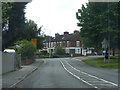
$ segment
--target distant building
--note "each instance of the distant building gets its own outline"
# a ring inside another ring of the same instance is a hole
[[[69,32],[65,31],[67,32],[63,32],[65,33],[61,35],[58,33],[55,34],[55,37],[48,36],[47,35],[45,40],[44,43],[44,51],[45,49],[49,52],[47,53],[55,53],[56,46],[57,47],[63,47],[65,50],[66,54],[75,55],[84,55],[84,54],[86,51],[83,47],[82,43],[80,39],[80,36],[79,31],[75,30],[74,33],[69,34]],[[92,54],[92,50],[90,49],[88,49],[87,52],[87,54]]]

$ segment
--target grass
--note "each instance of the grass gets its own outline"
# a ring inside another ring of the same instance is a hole
[[[105,69],[105,67],[118,68],[120,69],[120,58],[116,56],[111,56],[110,59],[110,61],[108,60],[107,59],[105,63],[104,61],[104,57],[99,57],[87,59],[81,60],[84,62],[93,66],[98,67],[104,67]]]

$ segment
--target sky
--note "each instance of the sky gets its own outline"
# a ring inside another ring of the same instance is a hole
[[[55,36],[55,33],[63,34],[66,31],[70,32],[68,33],[73,33],[74,30],[80,30],[80,26],[79,28],[77,25],[78,20],[76,18],[76,14],[77,10],[81,8],[82,4],[86,5],[85,4],[89,1],[87,0],[31,0],[33,1],[27,4],[25,12],[26,12],[25,16],[27,19],[31,19],[32,20],[36,23],[37,23],[38,27],[42,26],[43,24],[42,32],[43,30],[44,34],[52,36]]]

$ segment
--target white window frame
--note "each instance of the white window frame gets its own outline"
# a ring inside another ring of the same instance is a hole
[[[60,46],[62,46],[62,42],[60,42]]]
[[[76,47],[80,47],[80,41],[76,41]]]
[[[51,47],[53,47],[53,42],[51,42]]]
[[[68,55],[70,53],[70,49],[66,48],[65,51]]]
[[[46,48],[48,48],[48,43],[46,43]]]
[[[56,42],[54,42],[54,47],[56,47]]]
[[[67,41],[67,47],[71,46],[70,45],[70,41]]]
[[[81,49],[79,48],[75,48],[75,52],[76,54],[80,54],[81,53]]]

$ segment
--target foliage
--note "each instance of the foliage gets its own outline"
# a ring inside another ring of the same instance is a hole
[[[93,66],[98,67],[105,67],[103,68],[108,67],[119,68],[118,65],[120,64],[119,59],[120,61],[120,58],[117,58],[115,55],[114,57],[110,57],[111,59],[109,63],[104,63],[104,57],[100,57],[87,59],[81,60],[84,62]]]
[[[25,56],[33,56],[35,51],[36,51],[36,49],[33,43],[29,41],[25,40],[21,40],[23,41],[19,41],[15,44],[18,45],[19,45],[18,52],[22,54],[20,55],[24,57]]]
[[[41,54],[44,55],[48,55],[47,51],[41,51]]]
[[[44,37],[40,36],[42,37],[37,37],[37,49],[42,49],[44,47],[43,42],[44,41]]]
[[[25,27],[25,28],[21,33],[21,35],[20,35],[18,40],[24,40],[25,39],[30,41],[32,38],[36,38],[37,40],[37,49],[41,49],[43,46],[43,41],[44,39],[41,35],[41,33],[42,25],[39,29],[36,23],[34,21],[30,20],[26,20]]]
[[[20,3],[16,2],[12,2],[10,3],[2,3],[2,8],[3,14],[2,12],[3,16],[2,14],[3,21],[2,24],[2,36],[3,34],[2,40],[3,38],[2,42],[3,41],[2,43],[3,49],[10,46],[11,45],[12,45],[19,35],[22,30],[24,30],[25,20],[24,14],[25,14],[24,10],[26,6],[25,5],[29,2],[18,2]]]
[[[64,47],[57,47],[55,53],[58,55],[65,55],[65,49],[62,48]]]
[[[78,9],[78,12],[76,13],[76,17],[78,20],[79,21],[78,26],[82,27],[81,28],[81,32],[80,33],[82,41],[84,45],[84,47],[93,47],[97,49],[98,50],[102,48],[101,43],[105,37],[108,41],[109,41],[111,49],[119,48],[118,47],[118,40],[120,40],[119,36],[117,35],[120,34],[120,32],[118,26],[118,17],[120,17],[117,9],[120,8],[119,6],[118,8],[118,3],[116,2],[112,3],[102,2],[96,3],[98,2],[90,2],[86,4],[86,8],[83,4],[82,7],[82,9]]]
[[[2,27],[4,27],[7,22],[8,19],[9,21],[9,13],[11,9],[12,8],[11,3],[7,2],[3,2],[2,5]]]
[[[25,24],[25,28],[23,32],[21,34],[20,39],[24,39],[31,40],[33,38],[39,37],[37,36],[41,34],[40,31],[41,33],[41,28],[42,27],[38,28],[36,23],[34,21],[30,20],[26,20]]]

